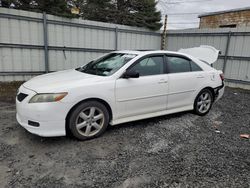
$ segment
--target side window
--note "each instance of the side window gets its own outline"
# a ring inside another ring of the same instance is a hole
[[[191,65],[191,67],[192,71],[202,71],[202,69],[194,62],[190,61]]]
[[[153,75],[163,74],[164,72],[164,63],[163,56],[153,56],[144,59],[138,62],[133,66],[132,66],[130,70],[139,72],[140,76],[144,76]]]
[[[167,58],[168,68],[170,73],[174,73],[189,72],[191,71],[190,62],[190,61],[184,58],[179,57],[175,57],[169,56]]]

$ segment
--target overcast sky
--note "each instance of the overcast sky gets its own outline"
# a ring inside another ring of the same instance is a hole
[[[191,28],[198,27],[199,25],[198,21],[199,23],[198,15],[203,13],[219,11],[233,9],[237,8],[250,7],[250,0],[159,0],[157,6],[157,7],[160,11],[161,9],[162,15],[168,14],[168,29],[178,29]],[[194,14],[182,14],[184,13],[196,13]],[[172,14],[181,14],[179,15],[170,15]],[[184,2],[182,3],[176,3],[178,2]],[[173,24],[175,23],[180,23],[178,24]]]

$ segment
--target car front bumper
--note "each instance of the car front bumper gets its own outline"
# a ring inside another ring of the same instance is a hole
[[[23,127],[28,131],[34,134],[45,137],[62,136],[66,135],[65,123],[65,119],[68,111],[67,104],[62,102],[39,103],[29,103],[29,100],[37,93],[22,86],[19,89],[19,93],[23,93],[29,95],[20,102],[16,97],[16,118],[19,124]]]

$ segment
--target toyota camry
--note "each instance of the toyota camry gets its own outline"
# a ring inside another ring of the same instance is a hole
[[[16,117],[19,124],[31,133],[45,137],[63,136],[70,134],[80,140],[84,140],[96,137],[102,134],[106,129],[108,125],[115,125],[127,122],[185,111],[192,111],[201,116],[207,114],[214,103],[223,95],[224,91],[223,75],[221,71],[215,69],[211,66],[218,58],[219,51],[210,46],[202,46],[186,49],[182,49],[177,52],[165,51],[117,51],[109,53],[78,68],[46,74],[35,77],[21,85],[17,92],[16,103],[17,112]]]

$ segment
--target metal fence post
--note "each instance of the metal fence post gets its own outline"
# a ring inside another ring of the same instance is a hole
[[[115,30],[115,50],[118,50],[118,27],[116,25]]]
[[[165,18],[163,31],[161,35],[161,50],[165,50],[167,46],[166,42],[167,28],[167,20],[168,16],[166,15],[165,14]]]
[[[227,40],[225,52],[223,66],[223,72],[225,75],[226,66],[228,57],[228,53],[230,44],[231,36],[231,31],[229,31],[227,36]]]
[[[46,12],[43,12],[43,28],[44,44],[44,53],[45,57],[44,55],[45,59],[45,72],[48,73],[49,71],[49,66],[48,51],[48,39],[47,24],[47,17]]]

